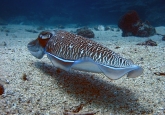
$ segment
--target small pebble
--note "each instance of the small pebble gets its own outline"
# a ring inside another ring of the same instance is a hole
[[[4,89],[3,85],[0,84],[0,95],[4,94]]]
[[[0,43],[0,46],[7,46],[6,42],[2,41],[4,42]]]
[[[162,41],[165,41],[165,36],[163,36],[162,39]]]
[[[76,30],[77,35],[78,35],[88,38],[94,38],[94,32],[90,29],[87,27],[82,27],[84,28],[80,28]]]
[[[18,37],[14,34],[12,34],[13,39],[14,38],[16,38]]]
[[[106,26],[105,29],[105,31],[112,29],[108,26]]]
[[[27,81],[28,79],[27,80],[27,76],[24,72],[22,78],[23,81]]]
[[[119,32],[120,30],[121,29],[117,28],[116,32]]]
[[[63,29],[66,28],[62,25],[58,25],[57,28],[59,29]]]
[[[11,32],[9,30],[5,30],[5,32]]]
[[[153,46],[157,46],[157,43],[154,41],[150,39],[146,41],[141,43],[136,44],[136,45],[140,45]]]
[[[38,29],[36,30],[45,30],[44,26],[40,26],[36,28]]]
[[[110,28],[111,31],[114,31],[114,28]]]
[[[115,49],[119,49],[120,47],[121,46],[116,46]]]
[[[25,31],[33,33],[39,33],[35,30],[29,29],[25,29]]]

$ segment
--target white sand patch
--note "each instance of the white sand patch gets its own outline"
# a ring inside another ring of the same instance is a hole
[[[163,26],[158,27],[154,28],[156,29],[156,33],[163,35],[165,35],[165,27]]]

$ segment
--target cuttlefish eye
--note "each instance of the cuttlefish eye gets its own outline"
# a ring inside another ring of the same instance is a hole
[[[53,35],[54,34],[48,31],[44,31],[42,32],[38,35],[38,39],[39,43],[42,47],[45,47],[48,41]]]

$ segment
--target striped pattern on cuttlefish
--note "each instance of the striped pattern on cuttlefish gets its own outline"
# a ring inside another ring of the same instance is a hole
[[[111,50],[94,41],[91,40],[75,34],[60,30],[56,31],[52,30],[54,31],[44,31],[39,34],[37,39],[30,42],[27,46],[32,55],[39,59],[40,59],[46,54],[51,61],[55,67],[68,71],[71,69],[74,69],[82,71],[92,72],[99,73],[103,73],[108,77],[111,79],[118,79],[127,74],[128,77],[136,77],[142,74],[143,70],[140,66],[135,65],[131,60],[123,58]]]

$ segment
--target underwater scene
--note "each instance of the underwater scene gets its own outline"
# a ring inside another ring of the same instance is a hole
[[[0,0],[0,90],[0,115],[165,115],[165,12],[165,0],[34,0]]]

